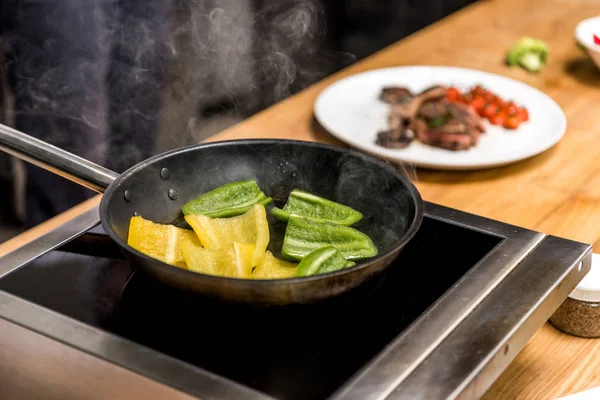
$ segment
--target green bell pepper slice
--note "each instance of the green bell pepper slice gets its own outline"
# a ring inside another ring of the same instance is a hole
[[[204,194],[188,202],[182,208],[183,215],[204,215],[215,218],[230,217],[243,214],[249,210],[254,204],[259,203],[266,205],[272,202],[272,199],[264,194],[258,186],[256,180],[244,180],[230,183],[223,185]]]
[[[351,227],[328,222],[319,222],[291,215],[288,220],[282,247],[282,253],[285,257],[296,260],[301,260],[310,253],[322,247],[331,246],[339,250],[342,256],[347,260],[354,260],[372,257],[378,255],[378,250],[370,238],[365,234]]]
[[[353,261],[348,261],[343,257],[338,249],[332,246],[327,246],[318,249],[308,254],[301,260],[296,269],[296,276],[301,277],[327,273],[336,271],[355,265]]]
[[[348,226],[352,225],[362,219],[363,215],[359,212],[350,207],[324,198],[295,188],[290,194],[285,206],[281,209],[276,207],[271,210],[275,217],[283,221],[287,221],[290,215],[300,216],[318,222],[330,222]]]

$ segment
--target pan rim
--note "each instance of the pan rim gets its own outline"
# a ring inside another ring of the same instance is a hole
[[[415,185],[388,162],[367,154],[345,147],[303,140],[267,138],[254,138],[250,139],[237,139],[198,143],[174,149],[152,156],[129,168],[116,178],[105,191],[100,202],[100,222],[107,235],[122,248],[152,263],[165,271],[191,277],[200,277],[205,280],[219,282],[273,286],[317,281],[322,280],[367,268],[380,261],[390,257],[395,253],[399,253],[402,249],[414,236],[420,228],[423,218],[424,210],[422,197]],[[286,144],[313,147],[351,155],[376,165],[389,172],[404,184],[413,199],[415,212],[408,229],[402,237],[387,251],[352,267],[328,273],[304,277],[300,277],[273,279],[247,279],[226,277],[199,273],[176,267],[153,258],[133,248],[120,238],[108,223],[108,202],[114,195],[121,182],[153,162],[178,154],[197,150],[201,148],[222,147],[237,145],[252,145],[255,144],[268,144],[277,145]],[[134,271],[139,267],[133,266]]]

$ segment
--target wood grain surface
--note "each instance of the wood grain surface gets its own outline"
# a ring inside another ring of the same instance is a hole
[[[596,252],[600,251],[600,111],[600,73],[589,58],[576,45],[573,32],[578,21],[600,13],[600,0],[488,0],[477,3],[403,40],[283,101],[213,137],[209,141],[245,138],[291,138],[343,145],[314,122],[313,103],[320,91],[336,80],[365,70],[402,65],[442,65],[468,67],[509,76],[536,87],[549,95],[563,108],[568,120],[567,134],[561,142],[543,154],[509,166],[489,170],[472,172],[408,171],[425,200],[550,234],[594,244]],[[488,392],[484,399],[551,399],[600,385],[600,340],[575,338],[561,333],[547,323],[535,336]],[[546,41],[552,49],[548,65],[540,74],[531,74],[519,69],[508,68],[503,62],[506,49],[522,35],[530,35]],[[0,247],[0,255],[50,228],[66,218],[59,218],[40,227],[33,234],[27,233]],[[93,205],[92,201],[74,211],[79,213]]]
[[[28,243],[49,232],[59,226],[65,223],[96,206],[100,203],[101,195],[97,195],[60,214],[42,223],[7,241],[0,244],[0,257]]]

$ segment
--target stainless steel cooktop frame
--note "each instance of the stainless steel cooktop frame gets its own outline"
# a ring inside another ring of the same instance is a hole
[[[425,213],[427,217],[497,236],[504,239],[408,328],[334,394],[331,399],[373,400],[378,399],[472,399],[482,395],[590,269],[592,246],[539,233],[426,202]],[[222,400],[227,399],[272,399],[269,396],[138,344],[80,322],[0,290],[0,385],[4,398],[84,399],[129,398]],[[99,223],[98,210],[94,208],[0,259],[0,278],[82,234]]]

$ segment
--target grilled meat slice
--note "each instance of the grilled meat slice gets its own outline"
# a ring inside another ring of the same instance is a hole
[[[481,134],[477,129],[459,120],[452,119],[442,126],[436,127],[430,127],[425,119],[421,118],[417,118],[410,123],[410,128],[414,131],[416,136],[419,141],[425,144],[450,150],[462,150],[467,149],[475,145],[478,141]]]
[[[465,150],[470,148],[476,144],[479,138],[480,133],[478,131],[462,133],[450,133],[434,129],[431,129],[418,132],[418,138],[422,143],[437,147],[455,151],[460,150]]]
[[[441,99],[439,100],[429,101],[422,105],[422,106],[418,111],[417,116],[424,118],[428,120],[432,120],[445,117],[448,112],[447,106],[448,102],[446,99]]]
[[[443,130],[449,133],[463,133],[475,129],[481,132],[485,132],[485,127],[480,118],[472,107],[459,103],[453,103],[449,102],[445,99],[432,101],[425,104],[419,109],[418,116],[423,118],[429,122],[436,122],[435,127]]]
[[[422,105],[428,102],[444,98],[446,94],[446,88],[441,86],[436,86],[425,90],[413,98],[398,104],[392,105],[392,112],[401,116],[400,118],[412,120],[417,114]]]
[[[429,101],[439,99],[445,97],[447,92],[447,87],[439,85],[437,85],[426,89],[421,92],[418,96],[422,97],[423,101]]]
[[[381,90],[380,99],[385,102],[391,104],[398,104],[413,98],[415,96],[408,89],[401,87],[386,87]]]
[[[451,119],[445,124],[439,127],[429,129],[437,132],[451,134],[464,134],[469,133],[473,128],[468,125],[460,120],[455,119]]]
[[[389,148],[400,149],[405,148],[411,143],[415,136],[414,132],[407,128],[401,128],[397,129],[393,129],[386,131],[379,132],[375,143],[383,147]]]
[[[396,113],[393,108],[388,116],[388,123],[390,130],[399,129],[404,127],[408,124],[409,120],[405,118],[400,114]]]
[[[428,129],[428,125],[426,120],[422,118],[417,117],[411,121],[408,127],[410,129],[414,132],[416,137],[419,138],[420,132],[425,131]]]
[[[472,126],[478,130],[482,133],[486,131],[486,129],[482,119],[471,106],[465,104],[459,103],[450,103],[447,105],[447,109],[451,116],[456,119],[462,121],[467,125]]]
[[[417,97],[403,103],[392,105],[391,113],[402,120],[409,120],[413,119],[416,115],[420,106],[420,102]]]

